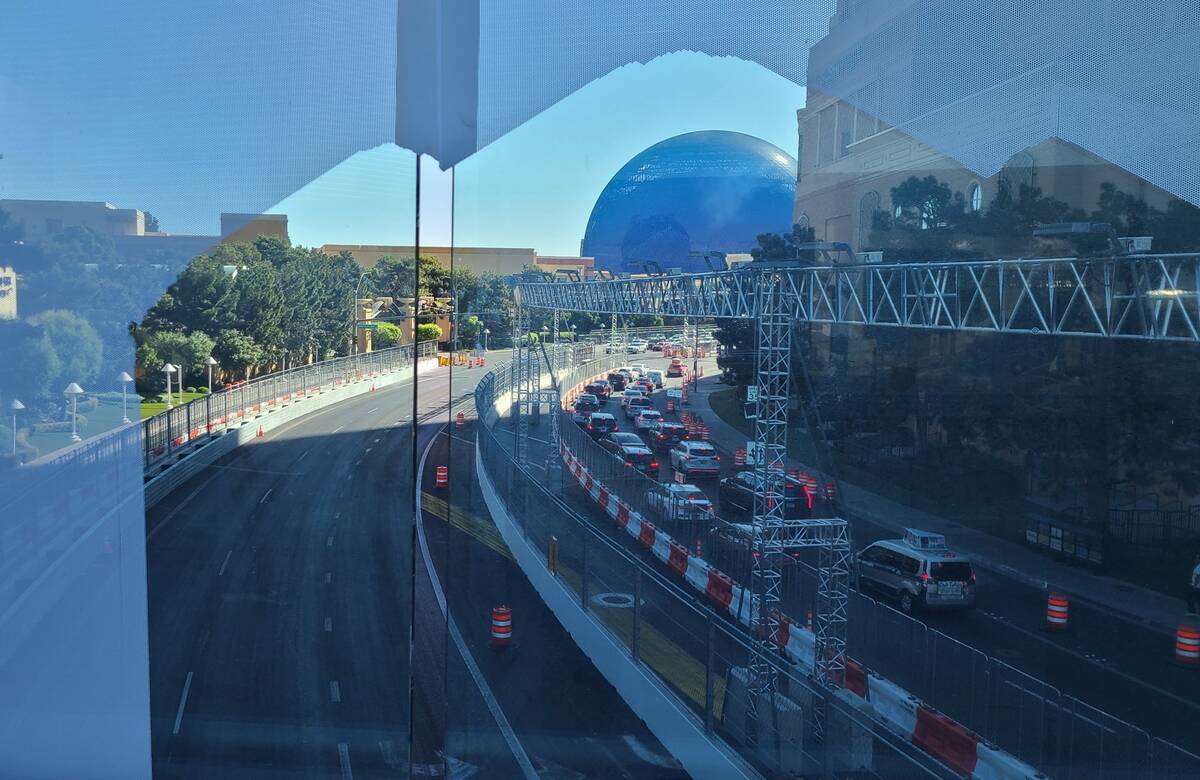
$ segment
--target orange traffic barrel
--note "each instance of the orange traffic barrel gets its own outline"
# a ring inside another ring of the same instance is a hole
[[[465,417],[464,413],[460,411],[456,417],[456,428],[460,429],[464,428],[465,424]]]
[[[1175,646],[1175,653],[1174,660],[1179,665],[1192,668],[1200,668],[1200,623],[1189,617],[1182,621],[1177,628]]]
[[[1046,619],[1045,628],[1050,631],[1064,631],[1068,628],[1069,608],[1069,599],[1065,594],[1052,590],[1047,596]]]
[[[739,467],[744,466],[746,459],[746,449],[743,447],[739,447],[735,449],[734,458],[734,464]]]
[[[437,466],[435,474],[435,486],[441,488],[448,487],[448,467],[443,465],[444,466]]]
[[[493,608],[492,613],[492,623],[490,644],[494,647],[506,647],[512,644],[512,622],[511,609],[507,606],[501,605]]]
[[[673,413],[675,410],[675,403],[673,398],[668,398],[666,404],[666,411],[669,413]]]

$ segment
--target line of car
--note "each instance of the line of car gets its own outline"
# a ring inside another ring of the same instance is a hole
[[[710,442],[689,440],[685,425],[664,418],[653,406],[651,394],[663,386],[663,372],[649,371],[641,364],[617,368],[604,379],[588,383],[576,401],[572,416],[604,449],[624,464],[657,482],[660,478],[660,456],[666,452],[671,470],[682,475],[684,482],[664,482],[646,494],[649,509],[661,520],[698,527],[703,522],[711,540],[749,552],[755,539],[753,524],[726,521],[715,515],[715,506],[707,494],[690,480],[697,478],[717,478],[717,499],[724,515],[752,515],[755,495],[762,476],[753,470],[740,470],[721,479],[721,459]],[[902,540],[879,540],[855,555],[854,576],[858,589],[891,599],[906,613],[947,608],[974,609],[976,577],[969,559],[948,549],[942,536],[910,529]],[[784,515],[789,519],[827,516],[832,509],[824,497],[810,491],[801,479],[789,474],[784,481]],[[633,422],[634,431],[621,431],[615,415],[600,410],[618,385],[625,419]],[[799,558],[800,549],[785,551],[790,558]]]

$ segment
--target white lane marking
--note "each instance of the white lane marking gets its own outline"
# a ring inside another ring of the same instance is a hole
[[[334,538],[331,534],[330,536],[327,537],[327,547],[332,547]]]
[[[182,720],[193,677],[193,672],[189,671],[186,677],[185,684],[182,691],[173,728],[173,734],[178,734],[180,730]]]
[[[232,550],[229,550],[226,555],[220,568],[218,573],[218,577],[223,576],[232,553]]]
[[[334,680],[329,683],[330,698],[332,703],[340,703],[341,701],[340,686],[338,681]]]
[[[324,619],[324,632],[332,632],[332,620],[329,616]]]
[[[536,442],[546,445],[552,444],[549,441],[530,436],[529,439]]]
[[[369,453],[372,449],[372,447],[367,447],[364,452],[364,454]]]
[[[353,775],[348,747],[347,743],[338,743],[339,760],[342,780],[353,780]]]
[[[197,495],[212,481],[221,473],[217,471],[212,474],[194,490],[189,494],[175,507],[164,518],[147,536],[147,542],[153,539],[160,529],[166,525],[177,514]]]
[[[378,411],[378,407],[373,407],[366,412],[366,414],[371,414],[377,411]]]
[[[325,577],[325,584],[331,584],[332,575],[331,572],[326,572]]]
[[[340,425],[330,433],[336,433],[340,431],[344,428],[344,425]]]
[[[623,735],[622,740],[634,755],[643,762],[664,768],[681,769],[679,762],[672,758],[658,754],[645,747],[635,735]]]
[[[417,491],[416,500],[416,530],[423,560],[433,586],[437,603],[447,622],[449,633],[460,653],[468,670],[526,780],[538,780],[538,774],[501,708],[498,701],[488,685],[463,638],[452,615],[448,611],[445,595],[432,562],[422,523],[421,491]],[[418,466],[416,484],[423,485],[423,474],[427,457],[438,437],[434,435],[424,450]],[[444,431],[448,424],[443,424]]]
[[[308,454],[309,450],[306,449],[302,454],[298,457],[296,462],[298,462],[301,460]]]
[[[340,511],[336,511],[334,514],[334,519],[339,519],[340,517]]]
[[[269,488],[267,492],[264,494],[259,503],[261,504],[265,503],[273,491],[273,488]]]

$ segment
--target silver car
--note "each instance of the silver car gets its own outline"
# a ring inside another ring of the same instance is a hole
[[[685,478],[695,475],[717,477],[720,472],[720,458],[711,444],[703,441],[681,441],[670,451],[670,455],[672,468],[683,474]]]
[[[901,611],[909,615],[924,609],[974,609],[976,602],[976,578],[969,559],[949,550],[942,535],[907,528],[904,539],[878,541],[868,546],[857,555],[856,568],[859,591],[871,591],[895,599]]]

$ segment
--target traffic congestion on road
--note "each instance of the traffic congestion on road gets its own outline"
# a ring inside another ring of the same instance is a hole
[[[1066,696],[1095,708],[1094,718],[1105,723],[1114,740],[1144,732],[1194,751],[1200,749],[1200,737],[1188,725],[1200,714],[1193,675],[1170,662],[1170,638],[1136,620],[1088,603],[1071,604],[1071,631],[1047,630],[1047,592],[1024,577],[956,551],[944,535],[894,523],[888,525],[857,515],[853,506],[838,500],[835,477],[798,463],[785,478],[788,517],[818,516],[841,511],[852,524],[854,550],[852,618],[867,626],[852,644],[875,645],[874,652],[888,651],[898,671],[935,690],[968,684],[981,658],[1019,680],[1027,706],[1051,710],[1053,697]],[[597,446],[590,453],[591,467],[602,473],[609,458],[610,488],[704,557],[738,580],[748,581],[753,543],[754,445],[719,419],[707,403],[718,373],[711,353],[694,362],[639,349],[626,364],[578,389],[590,395],[579,410],[568,400],[568,414]],[[785,610],[798,620],[811,619],[816,587],[815,555],[794,549],[782,563],[786,585]],[[921,658],[939,645],[965,650],[972,670]],[[599,519],[601,514],[582,491],[568,489],[573,505]],[[888,621],[887,612],[905,621],[891,637],[876,627]],[[637,422],[647,410],[658,414],[643,426]],[[663,376],[663,385],[647,380],[650,373]],[[963,702],[963,710],[978,709],[978,702]],[[913,647],[894,644],[901,637]]]

